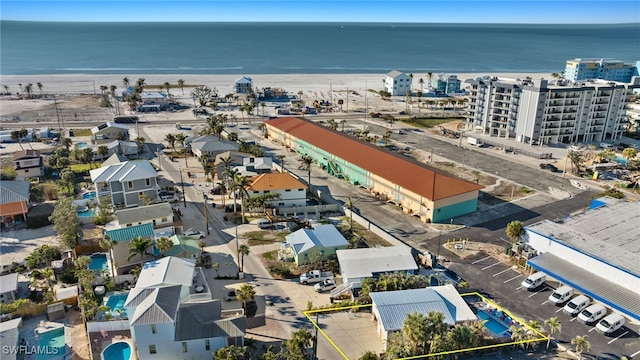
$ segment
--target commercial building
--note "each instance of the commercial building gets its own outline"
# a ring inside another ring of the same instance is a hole
[[[640,227],[638,227],[638,214],[640,214],[640,203],[608,198],[602,198],[595,201],[591,209],[559,222],[544,220],[526,227],[525,242],[540,254],[527,261],[529,265],[564,284],[568,285],[604,304],[612,309],[633,319],[640,320]]]
[[[638,62],[634,63],[626,63],[619,60],[608,58],[603,58],[599,59],[593,58],[578,59],[568,60],[565,67],[564,74],[565,79],[574,81],[596,79],[600,79],[621,82],[630,82],[633,76],[638,76]]]
[[[518,142],[548,144],[594,142],[608,141],[620,139],[628,122],[626,111],[634,90],[640,88],[640,77],[636,77],[629,84],[602,80],[590,80],[582,82],[570,82],[561,79],[552,83],[543,79],[529,80],[484,77],[465,81],[469,84],[469,101],[467,105],[467,130],[492,136],[507,138],[515,138]]]
[[[411,158],[391,152],[343,133],[304,119],[289,117],[265,121],[265,131],[268,138],[302,155],[310,156],[315,164],[335,176],[344,179],[354,185],[363,187],[378,197],[400,206],[405,213],[415,216],[426,222],[448,222],[452,219],[476,211],[478,200],[478,193],[482,186],[451,175],[441,170],[430,167]]]

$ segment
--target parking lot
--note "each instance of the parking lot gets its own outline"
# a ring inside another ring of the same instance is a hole
[[[463,260],[453,259],[449,267],[470,283],[471,288],[475,288],[478,284],[482,284],[480,291],[490,296],[494,301],[523,319],[529,321],[536,320],[544,327],[544,321],[553,317],[558,317],[562,325],[561,332],[552,336],[559,341],[560,345],[572,349],[571,340],[577,336],[588,335],[587,339],[591,344],[591,350],[582,356],[591,355],[600,359],[618,359],[622,356],[633,357],[640,355],[640,337],[637,330],[637,325],[627,324],[609,336],[598,333],[595,329],[595,324],[588,325],[562,311],[563,307],[554,305],[547,299],[560,284],[548,277],[545,283],[533,291],[526,290],[520,285],[526,276],[516,268],[510,267],[491,256],[484,254],[478,254]],[[607,313],[611,313],[611,309],[607,309]]]

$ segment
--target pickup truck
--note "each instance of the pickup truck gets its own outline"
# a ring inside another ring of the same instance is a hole
[[[300,283],[306,285],[312,283],[316,283],[321,282],[325,280],[332,279],[333,281],[334,277],[334,273],[330,271],[326,272],[323,272],[319,270],[312,270],[307,273],[300,276]]]
[[[327,279],[314,285],[314,290],[319,293],[332,290],[336,288],[336,284],[335,280],[331,279]]]

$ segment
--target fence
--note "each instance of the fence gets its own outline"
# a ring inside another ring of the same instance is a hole
[[[337,204],[324,204],[322,205],[299,206],[293,207],[279,207],[278,210],[279,215],[285,216],[292,215],[296,215],[305,214],[303,215],[311,214],[333,212],[339,212],[341,207]]]
[[[86,324],[88,333],[96,332],[109,331],[126,331],[130,330],[129,324],[129,320],[112,320],[114,321],[94,322],[87,322]]]

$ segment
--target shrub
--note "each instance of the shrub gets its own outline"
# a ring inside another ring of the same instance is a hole
[[[278,275],[283,278],[286,278],[292,276],[291,270],[284,264],[279,263],[277,264],[270,265],[268,269],[270,273],[275,274],[273,275]]]

